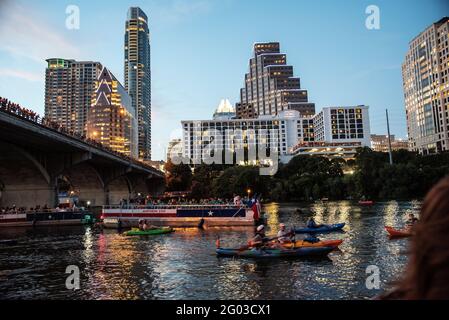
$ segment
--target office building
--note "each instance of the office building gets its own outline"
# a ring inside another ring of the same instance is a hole
[[[389,142],[388,135],[382,135],[372,134],[371,137],[371,147],[373,151],[380,152],[389,152]],[[394,134],[390,136],[391,143],[391,147],[392,151],[405,150],[409,149],[408,148],[408,141],[406,140],[400,139],[396,139]]]
[[[242,103],[238,102],[240,103],[236,103],[235,107],[236,111],[236,118],[239,119],[252,119],[257,118],[255,110],[253,105],[252,104]]]
[[[238,117],[242,119],[242,115],[254,112],[255,117],[266,115],[276,115],[282,111],[287,110],[294,110],[299,111],[302,116],[314,115],[315,111],[315,104],[308,102],[308,92],[300,87],[300,78],[294,76],[293,71],[293,67],[287,64],[286,54],[280,52],[280,44],[276,42],[258,43],[254,44],[253,56],[249,62],[249,71],[245,75],[244,82],[244,86],[240,91],[240,107],[241,111]],[[245,108],[253,108],[253,111],[249,110]]]
[[[87,136],[91,139],[99,142],[104,146],[111,148],[113,150],[134,158],[138,158],[138,125],[136,115],[136,111],[134,108],[130,97],[124,88],[112,73],[108,69],[104,67],[96,82],[95,89],[95,93],[92,98],[92,104],[88,114],[87,129]]]
[[[87,119],[95,87],[95,83],[102,69],[102,65],[98,62],[88,61],[78,61],[67,59],[52,58],[47,60],[47,64],[45,82],[45,117],[50,120],[63,126],[70,131],[83,135],[87,135]]]
[[[402,66],[403,87],[407,121],[407,126],[410,150],[426,154],[436,153],[449,150],[449,46],[448,42],[449,28],[449,17],[444,17],[427,28],[413,39],[409,44],[409,48]]]
[[[337,143],[351,141],[356,142],[360,142],[362,146],[371,146],[370,135],[370,127],[368,106],[352,106],[326,107],[313,117],[314,127],[314,136],[316,142],[326,142]]]
[[[131,97],[133,108],[137,110],[138,128],[138,150],[140,160],[151,160],[151,77],[150,54],[150,36],[148,24],[148,19],[145,13],[139,7],[131,7],[128,12],[126,24],[126,28],[124,46],[124,64],[125,88]]]

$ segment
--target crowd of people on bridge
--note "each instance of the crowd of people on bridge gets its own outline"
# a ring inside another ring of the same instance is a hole
[[[39,115],[35,112],[29,109],[23,107],[16,103],[12,102],[5,98],[1,97],[0,98],[0,108],[5,111],[12,113],[24,118],[32,121],[37,122],[39,121]]]
[[[67,129],[66,127],[59,123],[55,122],[51,120],[46,117],[41,117],[35,112],[9,100],[6,98],[0,96],[0,111],[4,111],[43,126],[50,129],[57,131],[61,133],[77,139],[89,144],[95,147],[116,155],[130,162],[146,167],[152,167],[142,162],[137,160],[117,151],[110,148],[97,141],[75,131]]]

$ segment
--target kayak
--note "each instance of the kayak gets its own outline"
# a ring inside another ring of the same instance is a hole
[[[138,229],[133,229],[124,233],[127,236],[131,236],[150,235],[157,235],[170,233],[175,231],[170,227],[162,227],[164,228],[152,229],[143,231]]]
[[[19,242],[16,240],[0,240],[0,245],[15,245]]]
[[[336,231],[340,231],[345,225],[345,223],[338,223],[340,224],[336,224],[324,225],[320,227],[316,228],[309,228],[307,227],[303,228],[299,228],[295,229],[295,233],[322,233]]]
[[[319,241],[315,243],[312,243],[307,241],[301,240],[297,240],[293,246],[293,243],[289,243],[283,244],[283,247],[287,248],[314,247],[329,247],[336,248],[341,244],[343,243],[343,240],[327,240]]]
[[[217,248],[216,251],[217,256],[237,257],[252,258],[292,258],[303,257],[320,256],[324,256],[331,252],[335,248],[331,247],[300,247],[302,248],[290,249],[273,249],[269,248],[259,249],[256,248],[244,250],[227,248]]]
[[[385,226],[385,229],[390,236],[391,237],[408,237],[412,236],[412,234],[410,230],[405,230],[407,229],[402,230],[394,229],[393,227]]]

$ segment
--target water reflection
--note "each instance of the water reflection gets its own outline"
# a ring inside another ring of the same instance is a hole
[[[219,258],[215,256],[215,238],[220,237],[222,246],[236,247],[246,243],[253,233],[253,228],[241,228],[178,229],[173,234],[151,237],[126,237],[113,230],[99,230],[82,227],[23,229],[8,229],[0,234],[1,239],[15,238],[19,241],[16,246],[0,247],[0,298],[13,299],[39,299],[43,298],[62,299],[354,299],[363,299],[375,296],[380,292],[365,288],[366,266],[377,265],[381,271],[382,289],[387,288],[389,282],[399,275],[408,258],[403,254],[407,249],[407,240],[390,241],[384,230],[385,224],[401,227],[408,212],[418,213],[420,202],[400,202],[394,201],[376,204],[372,207],[362,207],[348,201],[335,202],[324,201],[309,205],[300,203],[284,204],[273,203],[266,206],[268,235],[277,233],[279,223],[301,227],[311,215],[319,222],[328,223],[346,222],[345,232],[320,235],[321,239],[344,239],[341,250],[331,253],[328,259],[316,260],[284,260],[262,261],[246,259]],[[65,268],[71,264],[79,265],[82,273],[81,290],[73,292],[65,288]]]

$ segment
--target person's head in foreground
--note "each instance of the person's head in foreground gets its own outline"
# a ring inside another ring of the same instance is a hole
[[[420,219],[414,228],[415,232],[411,242],[409,261],[403,279],[399,282],[397,287],[383,298],[388,299],[411,299],[415,300],[424,299],[449,299],[449,176],[448,176],[435,185],[426,196],[423,203],[420,215]]]

